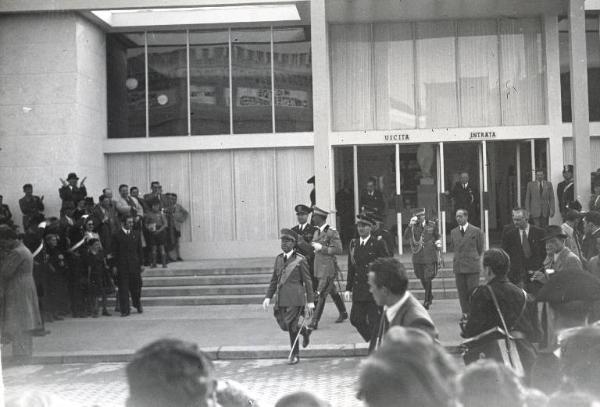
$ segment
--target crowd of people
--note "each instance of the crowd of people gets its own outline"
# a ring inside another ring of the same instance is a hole
[[[159,181],[152,182],[150,192],[141,196],[137,186],[120,185],[116,198],[110,188],[103,189],[96,202],[88,194],[84,178],[80,183],[76,173],[69,173],[58,191],[61,201],[60,213],[56,216],[45,213],[44,196],[33,195],[33,184],[25,184],[23,188],[24,196],[18,201],[22,216],[21,224],[14,217],[9,207],[0,201],[0,269],[2,281],[2,340],[13,343],[13,355],[31,356],[31,336],[43,336],[49,333],[45,324],[70,316],[76,318],[110,316],[107,297],[114,295],[116,299],[115,311],[122,316],[130,315],[130,301],[140,314],[144,311],[141,301],[141,273],[145,266],[156,267],[158,262],[165,268],[168,262],[182,260],[179,251],[179,237],[188,213],[177,201],[177,194],[163,192]]]

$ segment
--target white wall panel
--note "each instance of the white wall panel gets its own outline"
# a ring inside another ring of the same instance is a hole
[[[234,150],[235,197],[236,219],[236,240],[259,240],[277,239],[278,235],[277,214],[277,201],[275,191],[276,181],[275,166],[275,149],[261,149],[257,150]]]
[[[591,141],[590,164],[591,170],[594,171],[600,167],[600,137],[591,137]],[[576,164],[576,160],[573,156],[573,142],[570,138],[568,139],[563,139],[563,161],[564,165],[571,164]]]
[[[306,182],[314,173],[313,156],[313,149],[276,149],[277,180],[278,229],[285,228],[289,228],[297,223],[294,208],[298,204],[304,204],[310,207],[310,195],[313,185]]]
[[[191,165],[192,211],[193,215],[192,224],[192,238],[194,242],[235,241],[235,224],[233,180],[233,151],[200,151],[191,153]]]
[[[189,211],[190,205],[189,176],[189,153],[157,153],[148,155],[150,181],[158,181],[162,186],[163,193],[171,192],[177,194],[179,204]],[[190,219],[188,216],[188,220],[183,224],[181,234],[181,241],[186,242],[191,239],[190,232]]]
[[[138,187],[141,195],[149,191],[149,183],[147,163],[147,154],[115,154],[107,156],[108,186],[113,189],[113,195],[118,197],[118,188],[120,184],[125,184]]]

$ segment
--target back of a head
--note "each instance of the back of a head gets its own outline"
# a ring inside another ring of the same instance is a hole
[[[518,379],[514,372],[507,367],[492,360],[481,360],[466,367],[464,371],[460,376],[458,382],[458,398],[463,407],[515,407],[524,406],[522,389]]]
[[[285,396],[278,400],[274,407],[328,407],[329,403],[324,402],[312,394],[308,392],[296,392]]]
[[[359,395],[368,407],[385,407],[398,405],[398,400],[402,400],[402,405],[424,407],[436,407],[450,405],[453,399],[453,385],[455,370],[440,347],[427,336],[413,334],[409,332],[401,333],[391,332],[395,327],[388,332],[388,339],[377,352],[372,355],[364,362],[359,375]]]
[[[598,383],[600,383],[600,326],[595,325],[579,329],[571,336],[565,340],[561,347],[561,359],[560,357],[561,370],[566,380],[578,390],[588,392],[600,398],[600,389]]]
[[[249,406],[258,407],[258,403],[245,387],[236,381],[228,380],[219,380],[217,385],[216,394],[218,405],[221,407],[247,407]]]
[[[132,361],[128,364],[126,371],[129,388],[129,398],[127,402],[128,407],[156,407],[160,406],[181,407],[198,407],[205,406],[207,398],[212,397],[214,389],[214,369],[212,363],[204,353],[199,350],[195,344],[173,339],[161,339],[150,344],[137,351]]]
[[[510,267],[510,258],[506,252],[502,249],[497,248],[493,248],[484,252],[483,257],[483,266],[491,267],[490,268],[494,275],[499,276],[503,276],[507,274]]]

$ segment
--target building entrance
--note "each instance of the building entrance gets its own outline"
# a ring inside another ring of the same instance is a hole
[[[402,242],[402,234],[409,222],[414,208],[426,208],[427,218],[437,220],[445,251],[453,251],[448,242],[450,230],[456,226],[455,211],[461,208],[469,210],[469,222],[482,228],[486,236],[486,246],[499,245],[503,226],[511,222],[511,208],[525,206],[527,183],[533,179],[535,168],[547,170],[546,140],[517,140],[511,141],[440,142],[436,143],[354,146],[334,147],[337,221],[345,245],[355,233],[355,215],[367,206],[379,213],[383,219],[385,227],[394,237],[394,252],[402,254],[407,248],[408,242]]]

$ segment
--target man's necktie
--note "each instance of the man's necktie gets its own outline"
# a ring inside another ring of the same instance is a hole
[[[539,186],[540,195],[542,195],[543,189],[543,183],[541,182],[540,181]]]
[[[460,232],[463,237],[465,235],[465,231],[464,227],[461,226],[460,228]]]
[[[521,232],[522,236],[522,244],[523,252],[526,258],[532,257],[531,256],[531,248],[528,239],[528,237],[525,230],[524,230]]]

